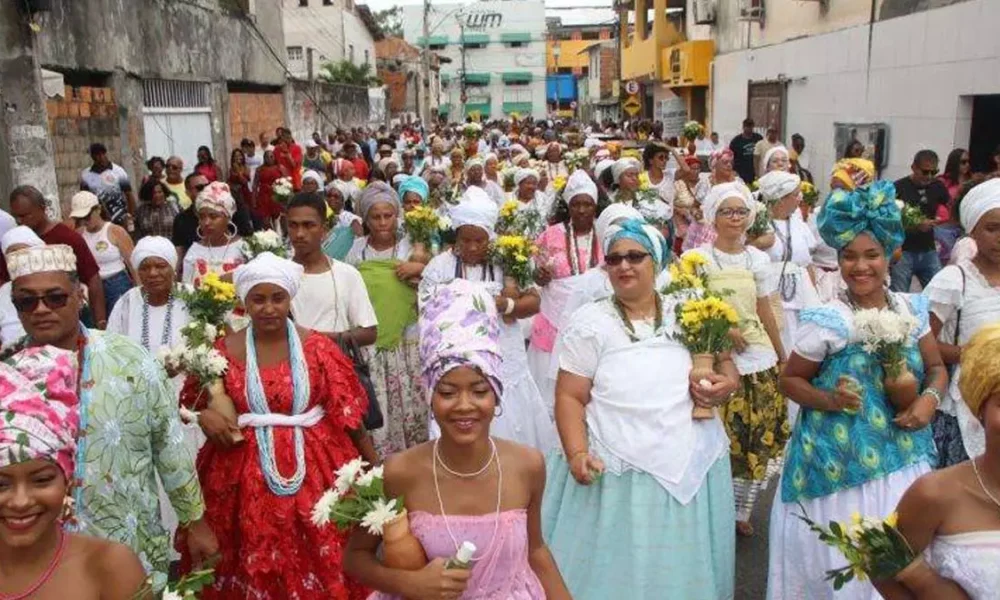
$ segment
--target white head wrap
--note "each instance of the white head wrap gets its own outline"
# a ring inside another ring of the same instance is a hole
[[[44,246],[45,243],[33,230],[26,226],[16,226],[5,233],[0,240],[0,252],[5,255],[12,246],[19,245],[23,245],[29,247],[35,247]]]
[[[530,155],[526,152],[522,152],[512,156],[511,160],[512,164],[519,167],[523,165],[530,164]]]
[[[477,156],[478,157],[473,157],[466,160],[464,166],[464,172],[467,173],[474,167],[479,167],[484,168],[484,163],[483,159]]]
[[[302,266],[290,260],[281,258],[270,252],[263,252],[248,263],[239,266],[234,272],[233,281],[238,297],[244,302],[252,289],[262,283],[268,283],[276,285],[287,291],[290,297],[294,297],[299,287],[304,271]]]
[[[147,236],[140,239],[135,246],[131,255],[131,264],[134,270],[138,271],[142,263],[145,259],[153,257],[162,259],[168,263],[172,268],[176,268],[178,257],[176,250],[173,244],[169,239],[158,236]]]
[[[597,186],[586,172],[582,169],[577,169],[569,178],[563,191],[563,199],[564,197],[569,205],[575,197],[583,195],[589,197],[592,201],[596,203],[598,199],[598,193]]]
[[[397,186],[411,176],[404,173],[399,173],[394,175],[392,179],[392,185]]]
[[[782,145],[778,145],[771,148],[764,154],[762,159],[761,168],[766,171],[771,158],[778,153],[782,153],[788,156],[788,149]]]
[[[389,164],[394,164],[398,167],[399,164],[396,158],[391,156],[380,159],[377,163],[378,169],[384,173]]]
[[[628,157],[624,157],[614,162],[611,167],[612,168],[613,180],[615,184],[618,184],[622,174],[631,169],[635,169],[638,173],[642,170],[642,165],[640,161],[634,158]]]
[[[634,208],[623,203],[615,203],[606,207],[598,217],[595,223],[595,231],[603,249],[605,246],[605,241],[610,239],[607,235],[609,226],[613,223],[620,220],[635,219],[643,219],[642,215]]]
[[[530,177],[534,177],[536,181],[540,179],[540,174],[536,169],[528,168],[518,168],[514,175],[514,182],[517,187],[521,182]]]
[[[317,185],[319,189],[323,189],[325,184],[324,177],[317,172],[313,170],[309,170],[304,173],[302,177],[302,181],[310,180],[314,181]]]
[[[450,209],[449,214],[453,228],[457,231],[461,226],[469,225],[479,227],[487,232],[492,240],[495,236],[494,230],[498,216],[499,209],[496,204],[483,189],[476,186],[469,186],[463,194],[458,204]]]
[[[800,177],[785,171],[770,171],[761,176],[758,181],[759,187],[761,194],[765,199],[773,201],[779,200],[799,189],[801,182]]]
[[[966,193],[960,204],[960,222],[966,233],[970,233],[986,213],[995,208],[1000,208],[1000,178],[993,178],[976,185]]]
[[[526,153],[525,147],[521,144],[515,143],[510,146],[509,150],[511,155],[515,156],[519,154]]]
[[[495,153],[491,152],[486,154],[483,160],[484,165],[490,161],[499,162],[499,156]]]
[[[594,137],[587,137],[584,141],[583,145],[585,149],[590,150],[595,147],[599,148],[605,146],[604,142]]]
[[[753,199],[750,191],[740,180],[727,183],[719,184],[712,187],[702,202],[702,209],[705,222],[715,224],[717,210],[725,200],[731,198],[739,198],[748,210],[752,211],[746,220],[748,229],[754,220],[756,211],[756,203]]]
[[[607,169],[612,167],[616,161],[609,159],[603,159],[598,162],[595,166],[595,177],[599,179]]]
[[[76,257],[71,247],[67,245],[58,244],[32,247],[14,251],[5,256],[11,281],[16,280],[21,277],[38,273],[55,272],[75,273],[77,270]]]

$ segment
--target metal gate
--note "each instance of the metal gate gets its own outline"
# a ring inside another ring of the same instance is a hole
[[[748,88],[748,114],[755,124],[755,130],[762,134],[770,127],[776,128],[779,133],[779,138],[784,137],[784,108],[786,92],[785,84],[780,82],[750,82]]]
[[[160,156],[165,159],[172,155],[180,156],[184,161],[185,173],[191,172],[197,161],[197,148],[203,145],[212,150],[211,115],[208,83],[168,80],[144,80],[144,101],[145,157]],[[229,165],[228,157],[214,157],[222,165]]]

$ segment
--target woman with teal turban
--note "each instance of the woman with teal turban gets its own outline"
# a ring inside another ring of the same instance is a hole
[[[936,451],[929,425],[947,385],[947,375],[929,324],[928,302],[924,296],[887,291],[886,278],[891,253],[902,244],[904,233],[892,183],[878,182],[851,190],[836,189],[829,195],[818,218],[818,231],[825,242],[838,251],[839,268],[848,289],[824,307],[803,309],[792,352],[780,380],[782,392],[802,407],[788,443],[778,499],[772,506],[770,532],[768,598],[865,599],[878,596],[869,581],[851,581],[836,594],[824,574],[843,565],[843,557],[821,541],[798,516],[804,514],[816,522],[849,522],[853,513],[881,518],[891,513],[910,484],[936,464]],[[919,395],[906,407],[893,405],[886,393],[886,373],[879,357],[865,350],[857,333],[856,314],[865,308],[889,311],[912,317],[916,323],[904,352],[907,369],[917,378]]]
[[[422,177],[416,176],[409,176],[398,186],[398,191],[402,204],[404,214],[409,212],[416,207],[426,203],[429,193],[429,185]]]

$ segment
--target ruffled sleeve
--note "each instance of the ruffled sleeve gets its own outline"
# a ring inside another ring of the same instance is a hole
[[[931,333],[929,322],[929,301],[927,297],[921,294],[898,294],[906,301],[905,304],[912,316],[916,318],[918,322],[918,327],[913,340],[916,341]]]
[[[766,297],[776,292],[778,279],[772,266],[770,258],[766,253],[754,247],[748,246],[747,249],[751,259],[751,269],[753,273],[757,289],[757,298]]]
[[[304,349],[310,366],[310,381],[321,381],[320,389],[316,390],[322,395],[314,400],[323,406],[326,413],[326,417],[343,430],[354,430],[360,428],[368,407],[368,398],[354,370],[354,365],[328,337],[314,332],[307,338]]]
[[[821,363],[827,356],[840,351],[846,346],[850,335],[850,329],[841,311],[829,306],[803,309],[799,314],[800,322],[796,332],[793,351],[800,356],[812,362]]]
[[[559,357],[559,368],[573,374],[591,379],[595,376],[600,358],[603,337],[599,334],[597,324],[600,320],[600,307],[598,303],[592,303],[582,307],[574,313],[566,327],[560,331],[556,344],[555,352]]]
[[[964,279],[959,266],[955,265],[950,265],[945,267],[934,276],[921,294],[929,301],[929,310],[943,323],[950,321],[963,304],[964,284]]]

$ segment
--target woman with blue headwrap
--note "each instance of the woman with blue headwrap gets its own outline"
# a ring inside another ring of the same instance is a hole
[[[867,599],[880,597],[869,582],[852,581],[835,594],[824,574],[845,564],[842,555],[821,541],[798,517],[804,513],[817,522],[848,521],[853,513],[881,518],[891,513],[908,487],[935,464],[936,452],[929,424],[947,387],[947,375],[929,323],[928,300],[920,295],[889,292],[885,287],[889,258],[905,238],[891,182],[878,182],[851,190],[836,189],[827,197],[817,223],[822,240],[837,250],[841,275],[848,289],[826,306],[803,309],[792,352],[781,378],[781,390],[801,408],[787,447],[779,497],[773,504],[770,524],[769,599]],[[921,383],[922,392],[908,408],[897,410],[886,397],[882,361],[864,349],[855,327],[855,312],[866,309],[888,310],[914,317],[918,324],[904,352],[909,370]]]
[[[740,315],[741,323],[729,332],[733,343],[735,363],[741,376],[741,385],[734,398],[723,411],[723,419],[731,441],[731,458],[737,506],[736,525],[739,534],[748,536],[754,534],[750,519],[756,498],[776,468],[789,432],[786,402],[778,390],[779,362],[783,362],[785,355],[772,305],[781,303],[777,293],[777,279],[767,253],[745,243],[745,232],[753,222],[756,205],[745,185],[740,180],[713,186],[702,202],[704,218],[716,232],[715,239],[684,254],[698,254],[705,264],[710,289],[724,296]]]
[[[726,433],[720,418],[696,421],[691,418],[692,401],[703,406],[719,406],[738,388],[739,374],[731,359],[721,360],[707,387],[690,381],[691,354],[677,339],[676,297],[659,294],[655,281],[669,260],[668,244],[658,229],[634,217],[609,223],[604,234],[605,265],[614,294],[579,308],[560,332],[555,349],[560,362],[554,411],[563,449],[547,456],[547,476],[541,529],[575,599],[602,600],[609,598],[703,600],[733,597],[735,556],[734,505]]]

